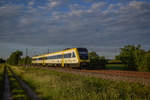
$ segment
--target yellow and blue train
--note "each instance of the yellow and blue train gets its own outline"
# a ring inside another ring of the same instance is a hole
[[[88,66],[90,61],[88,55],[88,50],[85,48],[72,48],[70,49],[66,49],[62,51],[50,53],[37,56],[32,57],[32,65],[37,65],[52,66],[58,66],[67,67],[65,66],[70,67],[76,67],[81,68],[86,67]]]

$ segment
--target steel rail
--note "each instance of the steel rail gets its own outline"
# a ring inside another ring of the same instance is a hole
[[[8,67],[8,68],[12,74],[13,76],[18,82],[25,91],[27,95],[28,95],[31,100],[42,100],[29,86],[22,80],[16,75],[10,67]]]

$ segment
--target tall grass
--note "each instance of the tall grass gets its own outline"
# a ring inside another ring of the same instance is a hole
[[[3,74],[4,72],[4,64],[0,64],[0,98],[4,97],[3,96],[3,94],[4,86],[3,88],[4,82]]]
[[[89,76],[89,77],[71,74],[66,73],[62,72],[58,72],[50,70],[33,68],[28,68],[18,67],[12,66],[13,70],[33,88],[39,95],[40,96],[46,100],[150,100],[150,87],[145,86],[140,84],[134,83],[122,82],[116,81],[116,82],[108,80],[101,79],[92,77]]]
[[[10,83],[10,88],[11,96],[13,100],[30,100],[26,93],[19,83],[18,82],[13,76],[11,72],[8,70],[7,69]]]

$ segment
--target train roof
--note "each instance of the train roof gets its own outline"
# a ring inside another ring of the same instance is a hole
[[[42,57],[49,54],[53,54],[62,52],[74,49],[77,49],[75,48],[69,48],[65,49],[61,51],[49,53],[36,56],[31,57],[33,58]]]
[[[40,55],[34,56],[31,58],[36,58],[45,56],[49,54],[53,54],[63,52],[70,50],[76,49],[81,50],[87,50],[87,48],[83,48],[79,47],[77,48],[65,48],[64,50],[56,52],[49,53]]]

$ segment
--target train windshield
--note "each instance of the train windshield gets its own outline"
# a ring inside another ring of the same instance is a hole
[[[87,60],[88,60],[88,50],[85,48],[77,48],[79,53],[80,59]]]

